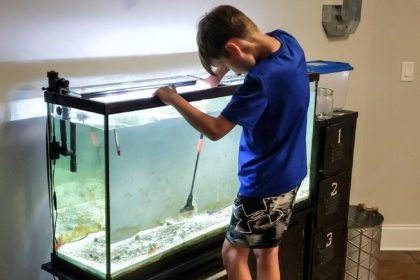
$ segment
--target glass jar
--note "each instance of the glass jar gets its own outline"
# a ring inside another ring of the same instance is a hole
[[[326,88],[318,87],[317,96],[316,111],[316,115],[318,119],[328,119],[332,117],[333,115],[333,108],[334,104],[333,95],[333,90],[328,88]]]

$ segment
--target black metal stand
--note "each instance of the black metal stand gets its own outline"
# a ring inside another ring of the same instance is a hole
[[[316,127],[314,137],[319,138],[319,143],[315,150],[317,159],[314,174],[316,174],[314,184],[317,190],[313,198],[316,204],[316,212],[314,216],[310,250],[310,266],[309,279],[318,279],[339,280],[344,278],[347,238],[347,218],[348,214],[352,166],[357,116],[357,112],[346,111],[337,112],[331,119],[316,122]]]

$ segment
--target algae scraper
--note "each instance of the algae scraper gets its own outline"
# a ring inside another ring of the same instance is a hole
[[[180,209],[180,213],[190,212],[194,210],[194,206],[192,205],[193,197],[193,191],[196,174],[197,168],[198,163],[199,159],[203,144],[203,134],[201,133],[198,141],[197,148],[197,154],[195,164],[192,181],[190,192],[186,203],[184,207]]]

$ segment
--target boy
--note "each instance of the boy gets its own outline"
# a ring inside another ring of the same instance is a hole
[[[290,35],[280,30],[265,34],[246,16],[234,7],[224,5],[215,8],[200,21],[198,26],[197,41],[200,59],[205,69],[212,75],[205,81],[210,86],[216,86],[227,71],[231,69],[238,74],[247,73],[242,86],[235,91],[230,102],[218,117],[212,117],[196,109],[176,93],[175,89],[166,87],[158,89],[155,94],[166,104],[174,106],[191,125],[212,140],[217,140],[223,137],[237,124],[243,127],[239,151],[239,171],[240,189],[234,202],[231,220],[222,249],[222,258],[230,280],[237,279],[242,280],[251,279],[247,261],[249,250],[253,250],[257,263],[257,279],[280,279],[278,256],[278,245],[289,221],[292,206],[298,186],[306,175],[306,118],[309,99],[309,84],[304,53],[296,40]],[[213,72],[212,66],[216,68]]]

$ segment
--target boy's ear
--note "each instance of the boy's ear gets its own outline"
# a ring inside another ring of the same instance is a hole
[[[237,55],[241,53],[241,48],[239,42],[233,38],[230,38],[225,44],[225,48],[229,53],[230,54],[235,54]]]

